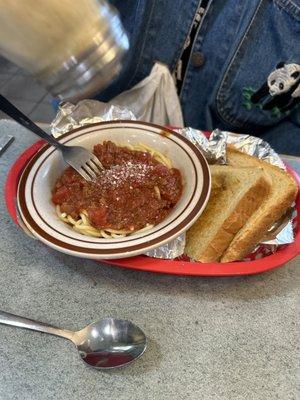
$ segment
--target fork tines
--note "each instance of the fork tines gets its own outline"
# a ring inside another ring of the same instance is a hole
[[[100,174],[103,169],[103,167],[101,163],[97,157],[95,155],[91,154],[91,158],[81,167],[80,172],[81,170],[81,175],[88,181],[95,180],[99,174]]]

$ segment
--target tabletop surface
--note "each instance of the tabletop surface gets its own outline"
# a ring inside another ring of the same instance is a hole
[[[259,275],[233,278],[199,278],[170,276],[127,270],[61,254],[28,237],[13,224],[2,200],[0,207],[1,220],[0,263],[0,309],[76,331],[89,323],[108,315],[131,320],[143,329],[149,340],[148,347],[144,355],[128,367],[108,372],[101,372],[86,367],[80,359],[72,343],[60,338],[41,333],[0,325],[0,400],[86,399],[151,400],[159,399],[244,400],[296,400],[300,394],[299,379],[299,311],[300,257],[279,269]],[[0,121],[0,135],[11,134],[15,136],[15,141],[0,158],[1,195],[3,200],[3,184],[10,167],[20,152],[36,140],[35,136],[11,122]],[[290,161],[300,171],[297,158]]]

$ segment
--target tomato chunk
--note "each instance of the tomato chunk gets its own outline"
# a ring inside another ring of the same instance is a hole
[[[69,189],[67,187],[61,186],[52,196],[52,200],[54,204],[61,204],[67,201],[70,195]]]
[[[100,206],[99,208],[91,210],[88,211],[88,215],[91,222],[95,227],[103,228],[106,224],[107,226],[107,210],[105,206]]]

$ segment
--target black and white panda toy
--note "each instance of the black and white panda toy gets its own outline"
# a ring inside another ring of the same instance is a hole
[[[269,110],[276,106],[284,112],[290,110],[300,103],[300,65],[295,63],[287,64],[280,62],[275,69],[268,77],[267,82],[264,83],[261,88],[252,95],[251,100],[255,104],[263,100],[263,110]],[[273,97],[269,102],[265,100],[269,100],[269,96]]]

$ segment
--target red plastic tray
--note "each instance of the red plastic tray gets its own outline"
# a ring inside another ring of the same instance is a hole
[[[177,260],[170,260],[156,259],[145,256],[140,256],[124,259],[104,261],[105,260],[98,261],[131,269],[161,273],[181,275],[206,276],[233,276],[255,274],[279,267],[300,254],[300,230],[299,230],[293,243],[282,247],[276,253],[257,260],[246,262],[216,263],[201,263]],[[40,148],[45,142],[39,141],[24,151],[19,157],[13,165],[7,177],[5,188],[5,199],[8,210],[13,220],[17,224],[17,216],[15,206],[15,200],[17,192],[18,181],[25,166],[30,159]],[[300,224],[300,190],[296,202],[297,212],[298,210],[297,220],[299,226]],[[288,172],[294,176],[300,188],[300,178],[294,170],[287,166]]]

